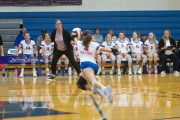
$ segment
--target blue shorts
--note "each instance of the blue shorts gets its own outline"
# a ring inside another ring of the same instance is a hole
[[[86,68],[92,68],[94,71],[95,76],[96,75],[98,71],[98,68],[97,64],[90,62],[81,62],[81,66],[82,70]]]

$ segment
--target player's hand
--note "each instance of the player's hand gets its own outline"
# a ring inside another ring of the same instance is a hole
[[[3,52],[1,55],[2,56],[4,56]]]
[[[75,42],[71,40],[70,43],[73,47],[75,44]]]

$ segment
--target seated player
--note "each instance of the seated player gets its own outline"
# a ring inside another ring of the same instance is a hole
[[[19,76],[20,78],[24,77],[24,69],[26,61],[26,60],[30,59],[33,71],[33,77],[37,77],[35,66],[36,61],[37,59],[38,53],[35,42],[32,40],[30,40],[30,35],[31,34],[27,33],[25,35],[25,40],[21,41],[18,47],[16,52],[16,56],[20,55],[19,54],[20,47],[21,49],[22,47],[23,57],[22,55],[23,60],[21,66],[21,72]],[[36,56],[34,55],[34,51],[35,49]]]
[[[102,57],[102,72],[103,76],[105,73],[105,69],[104,69],[107,59],[110,59],[112,64],[112,68],[110,72],[111,76],[115,71],[115,62],[116,58],[113,54],[113,53],[102,52],[101,59]],[[115,44],[116,43],[112,42],[111,37],[113,37],[109,34],[107,34],[106,39],[108,40],[102,43],[102,47],[109,48],[115,48]]]
[[[42,55],[45,62],[46,72],[46,76],[50,76],[50,74],[48,64],[49,60],[52,60],[52,55],[53,51],[54,43],[51,43],[50,36],[47,32],[45,35],[45,40],[41,42],[41,45]]]
[[[57,63],[58,71],[58,76],[61,76],[62,75],[61,64],[63,61],[64,63],[65,68],[64,71],[64,76],[67,76],[68,74],[68,68],[69,62],[68,58],[64,55],[62,55],[59,59]]]
[[[121,65],[121,61],[124,57],[125,58],[128,60],[128,67],[129,69],[128,74],[132,74],[132,68],[131,70],[132,64],[132,59],[130,55],[128,54],[128,50],[130,43],[126,40],[124,38],[124,33],[122,32],[119,33],[119,39],[115,42],[117,43],[115,43],[118,50],[120,50],[120,51],[117,56],[117,61],[118,71],[118,75],[121,75],[120,67]]]
[[[135,58],[136,58],[136,65],[134,67],[134,74],[138,74],[136,73],[141,74],[142,74],[142,71],[143,67],[147,61],[147,59],[146,55],[143,54],[144,50],[143,49],[143,43],[138,39],[138,35],[139,35],[137,31],[134,31],[133,34],[133,38],[131,42],[131,47],[132,57]],[[140,61],[142,58],[142,61],[140,67],[139,66]],[[137,71],[138,69],[138,73]]]
[[[152,71],[151,65],[152,67],[152,60],[154,63],[154,73],[157,74],[158,72],[157,67],[158,53],[157,55],[158,49],[158,41],[157,41],[154,33],[150,32],[149,35],[149,40],[146,40],[144,44],[145,44],[144,48],[145,46],[145,51],[148,58],[148,73],[151,74],[153,70]]]

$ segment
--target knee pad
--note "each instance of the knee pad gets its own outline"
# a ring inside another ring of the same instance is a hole
[[[77,86],[79,89],[86,90],[86,85],[88,84],[86,80],[81,76],[80,77],[77,83]]]
[[[58,60],[57,64],[61,64],[61,60]]]
[[[69,64],[69,60],[67,59],[65,60],[64,61],[65,64]]]
[[[137,56],[136,60],[141,60],[141,57],[139,56]]]
[[[116,57],[114,56],[110,57],[112,58],[112,61],[116,60]]]
[[[48,58],[45,58],[45,63],[48,63],[49,62]]]
[[[132,62],[132,58],[130,58],[129,57],[128,62]]]
[[[121,63],[121,59],[117,59],[117,63]]]
[[[36,63],[36,59],[31,59],[31,64],[35,64]]]
[[[101,57],[98,57],[97,60],[97,62],[101,62]]]
[[[107,61],[107,58],[106,57],[102,57],[102,61]]]
[[[144,58],[142,62],[146,63],[147,62],[147,58]]]
[[[152,61],[154,59],[151,57],[147,59],[150,61]]]

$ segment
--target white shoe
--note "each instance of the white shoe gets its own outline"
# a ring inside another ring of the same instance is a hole
[[[133,69],[134,74],[137,74],[137,71],[138,67],[136,66],[134,66],[134,71]]]
[[[104,92],[101,90],[97,88],[93,88],[93,90],[92,90],[94,94],[99,94],[103,99],[104,95]]]
[[[46,71],[46,76],[49,77],[50,76],[50,72],[48,71]]]
[[[36,71],[34,69],[33,72],[33,77],[37,77]]]
[[[142,68],[140,67],[138,71],[138,74],[142,74]]]
[[[118,71],[118,75],[121,75],[121,71],[119,69]]]
[[[128,72],[129,75],[132,75],[132,71],[130,69]]]
[[[19,78],[23,78],[24,76],[24,72],[21,71],[20,76],[19,74]]]
[[[77,73],[74,69],[74,76],[77,76]]]
[[[159,74],[164,75],[167,73],[164,71],[163,71]]]
[[[111,92],[112,92],[112,87],[108,85],[109,86],[106,86],[104,91],[108,98],[108,99],[110,102],[111,104],[113,101],[113,96]]]
[[[114,69],[111,69],[110,74],[111,75],[113,75],[114,71]]]
[[[99,68],[97,74],[98,76],[101,72],[101,68]]]
[[[102,69],[102,74],[105,75],[105,69]]]
[[[174,71],[174,75],[179,76],[179,72],[178,71]]]

